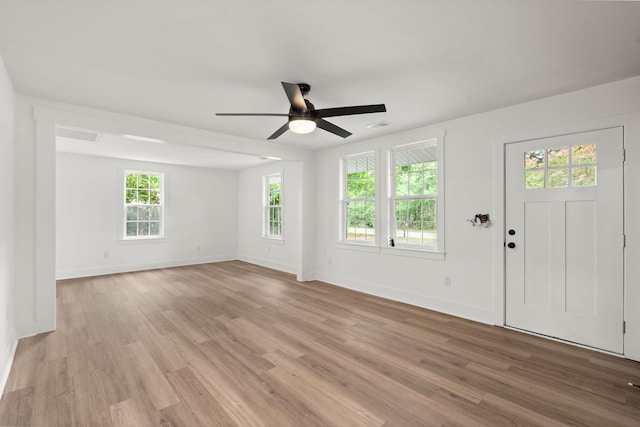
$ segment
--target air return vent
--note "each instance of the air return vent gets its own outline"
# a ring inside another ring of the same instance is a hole
[[[372,129],[376,129],[388,126],[390,125],[390,123],[386,121],[381,121],[372,124],[366,125],[367,128]]]
[[[99,134],[94,132],[89,131],[58,127],[56,130],[56,136],[61,137],[92,142],[97,142]]]

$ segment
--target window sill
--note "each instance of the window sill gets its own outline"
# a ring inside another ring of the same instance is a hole
[[[138,238],[122,239],[122,238],[118,240],[118,244],[122,244],[126,245],[133,244],[160,243],[166,243],[168,242],[168,238],[164,237],[150,237],[146,238]]]
[[[353,242],[340,241],[336,242],[336,247],[343,249],[354,250],[375,253],[380,253],[380,247],[373,244],[361,243]]]
[[[271,237],[267,237],[263,236],[261,239],[262,241],[266,243],[273,244],[284,245],[284,240],[283,238]]]
[[[384,254],[399,256],[418,258],[425,259],[439,260],[444,261],[446,253],[444,252],[439,252],[416,248],[398,247],[397,246],[392,248],[388,247],[382,248],[381,251]]]
[[[400,247],[388,248],[390,247],[380,247],[372,244],[339,241],[335,243],[337,248],[342,249],[359,251],[373,253],[380,253],[384,255],[388,255],[427,259],[444,261],[446,253],[431,251],[423,249]]]

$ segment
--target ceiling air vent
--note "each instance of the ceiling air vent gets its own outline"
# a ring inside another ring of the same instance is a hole
[[[61,137],[91,142],[95,142],[98,140],[99,134],[94,132],[89,131],[58,127],[56,130],[56,136]]]
[[[372,124],[366,125],[367,128],[372,129],[377,129],[391,125],[390,124],[390,123],[386,121],[381,121]]]

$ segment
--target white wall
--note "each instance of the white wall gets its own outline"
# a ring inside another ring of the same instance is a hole
[[[8,75],[1,57],[0,60],[0,395],[4,388],[9,372],[17,341],[16,339],[13,319],[14,301],[15,273],[14,269],[16,237],[14,232],[15,220],[14,185],[14,150],[16,143],[14,127],[15,94],[12,83]]]
[[[502,284],[503,192],[500,182],[502,144],[514,135],[532,138],[551,135],[560,129],[575,131],[614,124],[625,125],[625,143],[627,150],[625,193],[627,246],[626,283],[627,318],[626,353],[628,357],[640,360],[640,318],[638,314],[640,297],[640,269],[636,260],[640,259],[640,221],[640,172],[640,137],[638,117],[611,117],[640,111],[640,77],[476,115],[389,136],[321,151],[316,155],[317,179],[317,248],[316,265],[318,279],[354,289],[488,323],[498,323],[504,310],[499,295]],[[444,261],[396,256],[381,252],[371,252],[349,249],[337,244],[339,197],[339,163],[342,156],[419,140],[438,132],[445,128],[445,215],[446,255]],[[489,213],[496,224],[488,229],[473,228],[465,221],[476,213]],[[452,287],[444,287],[443,275],[451,275]]]
[[[56,275],[58,279],[217,261],[235,259],[237,248],[237,172],[162,164],[62,153],[56,154]],[[165,195],[165,238],[157,240],[122,241],[122,174],[125,169],[164,173]]]
[[[244,170],[239,173],[238,234],[238,258],[245,261],[296,274],[300,252],[298,246],[300,203],[301,163],[279,161],[263,166]],[[266,239],[262,237],[263,229],[262,203],[263,199],[263,176],[275,173],[283,173],[283,240]]]

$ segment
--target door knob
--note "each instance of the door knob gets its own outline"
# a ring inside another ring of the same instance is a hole
[[[509,236],[510,235],[514,235],[516,234],[515,230],[511,229],[508,231]]]
[[[512,242],[509,242],[507,245],[508,247],[512,249],[516,247],[516,244]]]

